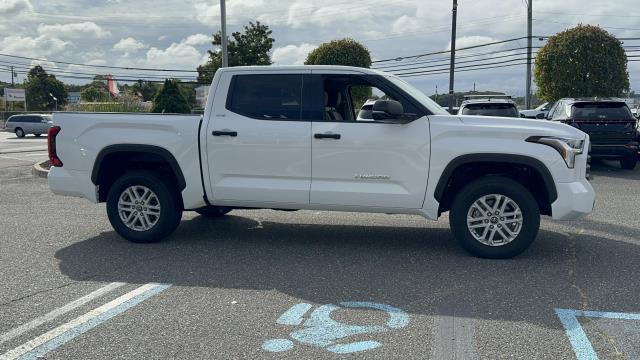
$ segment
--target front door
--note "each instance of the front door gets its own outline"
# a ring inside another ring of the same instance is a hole
[[[292,206],[308,204],[311,178],[311,122],[301,118],[303,74],[247,71],[231,74],[223,73],[216,91],[207,132],[207,152],[213,203],[227,203],[237,206]]]
[[[312,127],[312,163],[311,204],[344,206],[349,207],[415,209],[422,208],[427,184],[430,156],[430,136],[427,116],[406,98],[404,94],[387,82],[382,76],[349,74],[339,75],[316,75],[314,70],[315,104],[321,104],[324,111],[324,118],[314,120]],[[402,103],[408,120],[414,120],[404,124],[387,124],[376,122],[372,119],[372,107],[375,99],[392,99]]]

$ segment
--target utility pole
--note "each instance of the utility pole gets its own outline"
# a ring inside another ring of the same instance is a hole
[[[14,66],[11,66],[11,77],[12,89],[15,85],[14,78]]]
[[[527,24],[528,35],[527,40],[527,63],[526,84],[525,105],[526,109],[531,109],[531,93],[532,71],[532,16],[533,12],[532,3],[533,0],[527,0],[527,13],[528,11],[527,19],[528,23]]]
[[[452,113],[455,102],[454,91],[454,80],[455,64],[456,34],[457,12],[457,0],[453,0],[452,17],[451,55],[450,62],[450,69],[449,92],[450,97],[449,106],[449,112]]]
[[[225,0],[220,0],[221,18],[221,33],[222,37],[221,41],[222,45],[222,67],[228,67],[228,55],[227,44],[226,21],[226,11]]]

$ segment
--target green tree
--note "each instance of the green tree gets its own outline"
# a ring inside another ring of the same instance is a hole
[[[104,102],[110,100],[110,95],[108,91],[101,87],[91,84],[90,86],[86,87],[82,90],[81,89],[80,95],[82,100],[88,102]]]
[[[244,32],[234,32],[228,42],[228,58],[229,66],[272,65],[270,54],[275,39],[271,37],[272,32],[267,25],[262,24],[259,22],[254,23],[250,21],[249,25],[244,26]],[[214,39],[211,43],[216,47],[214,51],[209,50],[209,59],[207,63],[198,67],[198,83],[210,84],[215,73],[222,66],[222,54],[219,48],[222,42],[222,36],[220,31],[213,35]]]
[[[167,79],[155,98],[152,109],[152,113],[190,113],[191,110],[187,100],[181,92],[178,84],[175,80]]]
[[[366,47],[352,39],[346,38],[347,39],[335,40],[322,44],[317,48],[310,52],[306,58],[305,65],[339,65],[369,68],[372,63],[370,52]]]
[[[548,42],[538,53],[536,58],[535,79],[538,89],[537,94],[540,99],[551,102],[564,97],[614,97],[623,95],[629,88],[629,76],[627,68],[627,57],[620,41],[606,31],[597,26],[585,25],[579,25],[549,38]]]
[[[139,94],[142,95],[142,101],[152,101],[157,94],[160,88],[159,84],[141,80],[138,80],[139,81],[131,86],[131,92],[137,95]]]
[[[30,110],[54,110],[56,107],[56,101],[53,97],[57,98],[57,104],[59,108],[67,104],[67,92],[62,82],[56,79],[55,75],[49,75],[41,66],[37,65],[29,71],[25,84],[27,103]]]
[[[320,46],[309,53],[305,61],[305,65],[339,65],[369,68],[372,63],[370,52],[366,47],[350,38],[346,38],[321,44]],[[358,87],[352,89],[352,94],[355,107],[360,108],[368,99],[372,99],[372,89],[369,87]]]

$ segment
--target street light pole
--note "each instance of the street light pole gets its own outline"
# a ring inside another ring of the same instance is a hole
[[[526,109],[531,109],[531,96],[532,68],[532,15],[533,11],[532,6],[532,0],[527,0],[528,23],[527,26],[528,30],[527,45],[527,65],[526,84],[525,105]]]
[[[222,50],[222,67],[228,67],[228,56],[227,43],[226,20],[226,11],[225,0],[220,0],[221,18],[221,32],[222,40],[221,38]]]
[[[449,97],[450,95],[449,104],[449,111],[452,112],[455,103],[454,90],[454,83],[455,61],[456,37],[457,9],[457,0],[453,0],[452,19],[451,49],[450,68],[449,91]]]

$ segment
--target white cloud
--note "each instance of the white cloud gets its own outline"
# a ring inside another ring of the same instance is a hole
[[[199,65],[203,64],[207,60],[207,56],[203,54],[193,47],[182,42],[180,43],[173,43],[167,48],[163,50],[153,47],[146,53],[146,63],[151,66],[158,67],[175,67],[189,69],[194,69]]]
[[[298,65],[303,64],[308,54],[318,46],[306,43],[303,43],[298,46],[294,45],[289,45],[282,47],[277,48],[273,51],[272,58],[275,64],[282,65]]]
[[[0,15],[14,15],[21,12],[25,10],[31,10],[32,6],[29,0],[2,0],[0,3]]]
[[[10,36],[6,37],[0,41],[0,48],[4,53],[23,56],[40,57],[44,57],[62,52],[72,43],[47,35],[41,35],[37,37],[21,36]]]
[[[128,56],[132,53],[147,47],[144,43],[131,37],[121,39],[121,40],[113,46],[113,50],[123,52],[124,56]]]
[[[209,43],[213,41],[213,37],[209,35],[203,34],[194,34],[189,36],[182,42],[187,45],[193,46],[204,45]]]
[[[473,46],[483,44],[495,42],[499,41],[499,40],[486,36],[467,36],[461,37],[456,39],[456,49],[461,48]],[[450,40],[445,50],[451,50],[451,43]],[[492,50],[499,49],[500,45],[495,46],[497,47],[492,47]]]
[[[61,38],[80,39],[84,39],[88,37],[97,38],[106,38],[111,36],[110,32],[104,29],[95,23],[87,20],[86,22],[63,24],[46,25],[42,24],[38,26],[38,34],[54,36]]]

